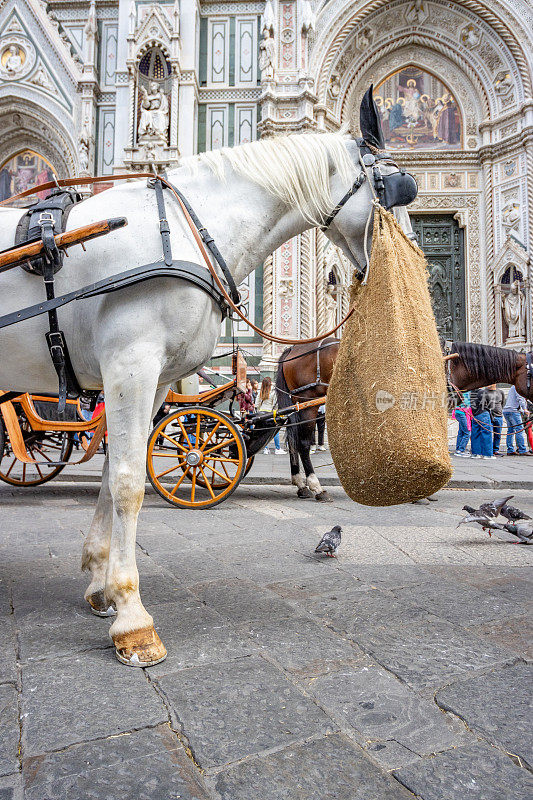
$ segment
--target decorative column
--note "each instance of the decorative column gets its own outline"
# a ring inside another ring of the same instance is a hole
[[[84,30],[85,37],[83,59],[82,80],[79,85],[82,97],[78,136],[78,159],[80,176],[88,176],[96,173],[95,164],[96,97],[99,90],[97,70],[97,59],[98,33],[95,0],[91,0],[88,17]]]
[[[484,228],[486,263],[485,261],[486,271],[485,289],[486,297],[485,307],[487,311],[487,324],[486,339],[491,345],[496,345],[496,334],[495,301],[493,287],[494,242],[493,197],[494,184],[493,179],[493,168],[492,158],[486,153],[481,155],[484,189],[485,207]]]

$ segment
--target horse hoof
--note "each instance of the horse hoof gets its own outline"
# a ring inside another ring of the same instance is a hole
[[[308,498],[312,497],[312,493],[308,487],[302,487],[297,489],[297,496],[300,498],[308,499]]]
[[[104,591],[101,590],[90,595],[86,599],[89,604],[91,612],[95,615],[101,617],[108,617],[116,615],[116,610],[114,606],[106,601]]]
[[[117,635],[112,638],[116,648],[115,652],[117,659],[124,664],[135,667],[149,667],[157,664],[163,661],[167,655],[167,651],[155,629],[151,626],[146,628]]]
[[[330,497],[326,490],[323,491],[315,495],[315,500],[318,502],[329,503],[333,502],[332,498]]]

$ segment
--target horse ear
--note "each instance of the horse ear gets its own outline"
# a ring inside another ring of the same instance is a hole
[[[368,144],[380,149],[384,149],[385,143],[378,110],[375,102],[373,98],[373,86],[372,83],[363,96],[360,107],[360,127],[362,136]]]

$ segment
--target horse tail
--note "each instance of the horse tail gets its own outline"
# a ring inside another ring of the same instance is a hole
[[[275,385],[277,404],[279,410],[289,407],[293,404],[290,392],[284,373],[283,366],[284,360],[288,357],[292,350],[292,345],[284,350],[279,359]],[[299,422],[299,415],[296,411],[288,417],[286,430],[287,445],[298,453],[299,433],[300,426],[294,423]]]

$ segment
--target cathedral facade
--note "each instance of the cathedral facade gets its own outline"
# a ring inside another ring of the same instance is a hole
[[[0,10],[0,192],[2,198],[55,175],[67,177],[172,168],[185,156],[281,133],[347,129],[357,133],[359,100],[372,83],[388,149],[418,180],[419,194],[409,213],[429,263],[430,287],[441,339],[465,339],[521,349],[533,349],[531,248],[533,241],[533,10],[528,0],[229,0],[170,0],[164,3],[139,0],[2,0]],[[252,274],[242,289],[249,318],[267,330],[291,338],[311,336],[340,320],[348,305],[350,269],[341,252],[315,229],[286,243]],[[272,371],[283,348],[257,337],[242,323],[224,322],[218,353],[227,352],[234,339],[241,344],[250,362]]]

